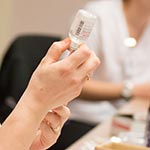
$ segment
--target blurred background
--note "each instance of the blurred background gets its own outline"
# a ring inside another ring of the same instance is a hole
[[[89,0],[47,0],[41,1],[43,0],[1,0],[0,3],[0,56],[0,61],[1,61],[5,51],[10,42],[17,36],[21,34],[36,33],[36,34],[57,35],[62,37],[66,35],[68,28],[69,21],[70,19],[78,9],[82,7]]]
[[[91,136],[91,145],[86,138],[84,147],[75,144],[75,150],[80,148],[87,149],[87,145],[93,149],[93,142],[97,141],[98,134],[102,131],[107,134],[109,128],[112,135],[118,136],[123,141],[139,144],[145,144],[145,133],[150,131],[146,127],[149,121],[147,121],[147,111],[150,101],[150,67],[146,64],[150,64],[150,45],[149,41],[150,37],[150,24],[149,20],[150,14],[150,0],[103,0],[103,3],[96,2],[96,0],[91,0],[91,2],[86,9],[97,14],[99,18],[100,18],[92,35],[88,46],[95,51],[98,57],[102,60],[101,66],[97,71],[93,77],[95,81],[90,80],[89,85],[82,95],[81,99],[72,102],[69,106],[73,115],[69,119],[64,128],[58,141],[51,150],[60,150],[56,147],[68,147],[86,133],[97,125],[102,123],[109,118],[113,119],[112,123],[108,122],[109,127],[96,128],[101,130],[95,133],[95,137]],[[75,13],[86,4],[89,0],[0,0],[0,64],[7,49],[8,52],[3,62],[0,72],[0,121],[2,123],[15,106],[27,85],[32,73],[41,59],[47,51],[49,45],[59,38],[51,39],[51,36],[62,38],[67,36],[69,28]],[[12,42],[17,36],[26,35],[45,35],[48,37],[31,37],[20,39],[16,42]],[[102,133],[102,138],[107,139],[110,135],[106,137]],[[122,106],[124,111],[120,113],[120,109]],[[124,127],[128,129],[125,132]],[[142,136],[138,134],[136,134],[141,132]]]

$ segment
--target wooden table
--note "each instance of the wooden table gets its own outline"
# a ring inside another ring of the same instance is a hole
[[[96,145],[100,142],[104,142],[106,139],[107,141],[110,136],[111,124],[111,119],[107,120],[103,123],[96,126],[95,128],[88,132],[88,133],[78,140],[73,144],[69,147],[68,146],[67,150],[94,150],[95,145]],[[150,100],[140,99],[134,99],[129,102],[123,107],[119,110],[120,113],[131,114],[133,114],[141,112],[141,113],[146,115],[147,110],[150,105]]]

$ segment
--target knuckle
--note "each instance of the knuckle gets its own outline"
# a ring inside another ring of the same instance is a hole
[[[40,64],[44,65],[45,64],[47,63],[47,60],[45,55],[42,59]]]
[[[93,57],[93,63],[97,66],[101,63],[100,60],[92,50],[91,55],[92,59]]]
[[[66,115],[66,119],[67,118],[71,115],[71,112],[69,108],[67,106],[65,110],[66,112],[65,111]]]
[[[85,45],[83,45],[82,47],[81,45],[82,54],[88,57],[89,56],[91,55],[91,52],[89,48]]]
[[[54,49],[58,50],[62,47],[61,46],[60,42],[54,42],[51,47],[51,49],[53,49],[56,50]]]
[[[71,80],[71,84],[74,85],[79,85],[81,81],[80,80],[78,77],[72,77]]]
[[[91,51],[88,49],[83,49],[83,54],[87,57],[89,57],[91,55]]]
[[[101,65],[100,64],[100,60],[96,57],[93,62],[95,66]]]
[[[97,57],[97,64],[100,65],[101,63],[100,59]]]
[[[59,69],[60,75],[64,75],[69,74],[71,70],[70,69],[68,66],[64,66]]]

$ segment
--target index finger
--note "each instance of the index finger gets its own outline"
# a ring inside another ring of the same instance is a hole
[[[69,38],[67,38],[62,41],[54,42],[50,48],[49,49],[45,57],[53,62],[57,61],[60,57],[64,51],[68,49],[71,41]]]
[[[61,61],[64,63],[65,66],[66,64],[72,68],[76,68],[80,66],[82,64],[87,61],[87,58],[88,60],[91,54],[91,52],[88,47],[84,44],[82,45],[75,51],[70,55]]]

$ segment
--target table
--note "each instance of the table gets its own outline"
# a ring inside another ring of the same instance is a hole
[[[94,150],[95,145],[96,145],[100,142],[104,142],[106,139],[107,141],[110,136],[111,124],[111,119],[107,120],[103,123],[98,125],[93,129],[87,133],[87,134],[82,137],[69,147],[68,146],[67,150]],[[141,112],[146,115],[147,110],[150,105],[150,99],[141,99],[135,98],[129,102],[118,111],[121,113],[130,114],[134,114],[138,112]]]

